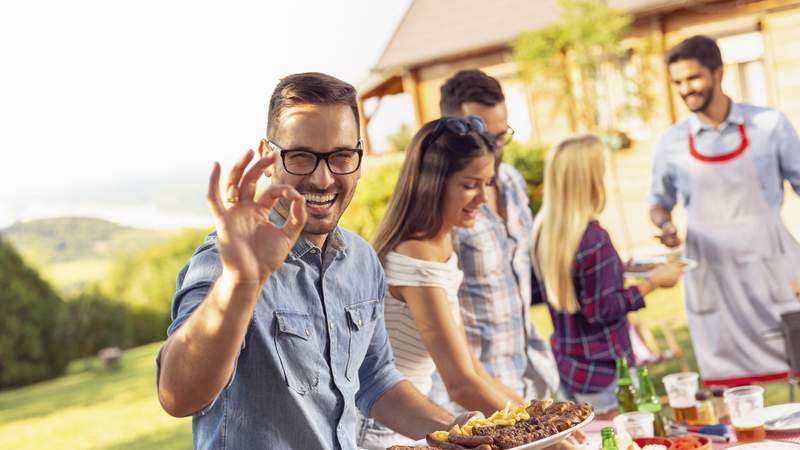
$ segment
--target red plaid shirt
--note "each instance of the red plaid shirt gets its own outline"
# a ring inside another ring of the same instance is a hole
[[[601,391],[615,381],[615,359],[624,355],[632,366],[634,362],[626,313],[645,307],[644,299],[637,287],[624,288],[624,266],[613,245],[608,234],[597,221],[591,221],[578,248],[572,271],[572,277],[580,310],[573,314],[557,311],[548,303],[555,331],[551,337],[552,349],[557,361],[562,383],[571,393],[593,393]],[[533,276],[532,293],[534,301],[541,300],[546,302],[547,296],[538,277]]]

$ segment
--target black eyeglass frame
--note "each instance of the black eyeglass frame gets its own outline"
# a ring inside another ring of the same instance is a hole
[[[505,131],[498,133],[493,136],[496,142],[502,139],[504,145],[509,144],[513,139],[514,133],[515,135],[515,130],[508,124]]]
[[[285,149],[268,138],[267,142],[274,150],[278,150],[284,169],[290,174],[298,176],[303,176],[313,174],[317,169],[321,160],[324,160],[329,171],[335,175],[348,175],[357,172],[360,168],[363,158],[363,144],[361,139],[358,140],[355,148],[351,149],[342,149],[329,152],[321,153],[303,149]],[[306,173],[296,173],[291,171],[287,166],[285,160],[285,156],[292,153],[303,153],[315,155],[316,160],[313,169]],[[342,173],[334,170],[330,165],[329,158],[333,155],[344,152],[353,152],[358,155],[358,162],[355,168],[351,171]]]

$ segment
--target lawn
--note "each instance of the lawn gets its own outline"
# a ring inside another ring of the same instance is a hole
[[[27,387],[0,393],[0,448],[23,450],[31,449],[60,448],[75,450],[191,449],[191,421],[187,419],[174,419],[162,411],[155,395],[154,359],[160,344],[151,344],[126,351],[120,371],[107,371],[100,368],[97,360],[90,360],[91,368],[84,360],[71,363],[66,376]]]

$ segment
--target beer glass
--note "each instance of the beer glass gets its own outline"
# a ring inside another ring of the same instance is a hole
[[[632,438],[637,438],[654,437],[654,413],[642,411],[624,413],[614,417],[613,422],[618,435],[624,432],[628,433]]]
[[[732,424],[736,434],[737,442],[747,442],[760,441],[766,439],[766,434],[763,411],[764,409],[764,388],[757,386],[744,386],[725,390],[724,396],[725,402],[729,410]]]
[[[682,423],[695,424],[697,420],[697,409],[695,395],[698,389],[699,374],[695,372],[682,372],[665,376],[662,381],[664,383],[668,396],[668,402],[673,412],[673,417],[677,422]]]

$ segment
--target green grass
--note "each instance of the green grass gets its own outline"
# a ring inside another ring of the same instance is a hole
[[[93,282],[98,282],[105,278],[111,263],[110,258],[86,258],[55,263],[46,268],[45,276],[59,292],[68,294],[77,292],[83,287]]]
[[[0,392],[0,448],[24,450],[29,449],[61,448],[77,450],[191,449],[191,419],[175,419],[163,412],[156,397],[154,371],[154,359],[160,344],[151,344],[126,351],[120,371],[108,371],[101,368],[98,360],[77,361],[71,364],[66,375],[57,379],[10,391]]]
[[[643,320],[652,322],[669,321],[673,323],[673,328],[676,339],[686,355],[687,363],[693,371],[697,371],[697,364],[689,333],[683,300],[683,288],[679,285],[672,289],[659,289],[646,297],[646,308],[635,313]],[[785,380],[759,384],[765,388],[765,404],[770,405],[788,403],[788,389]],[[536,305],[531,308],[531,316],[537,331],[541,336],[549,338],[553,331],[552,322],[546,305]],[[664,387],[660,380],[667,374],[681,372],[678,363],[675,359],[650,366],[651,378],[660,394],[665,395]],[[660,345],[664,346],[663,337],[657,334],[657,339]]]

